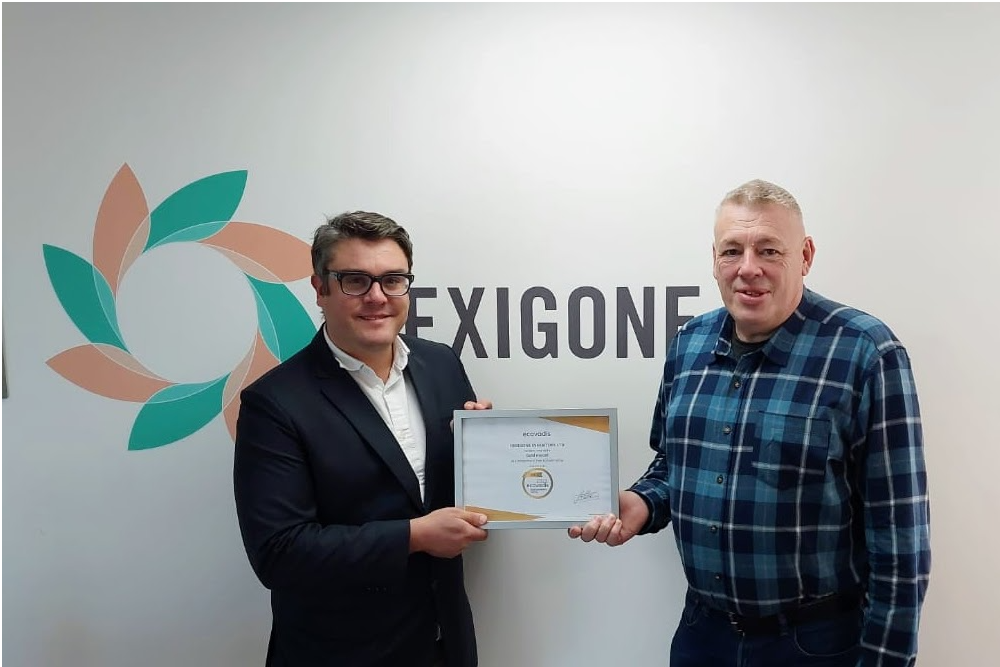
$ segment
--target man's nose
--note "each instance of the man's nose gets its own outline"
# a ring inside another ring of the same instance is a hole
[[[748,248],[743,254],[738,269],[738,275],[741,277],[753,277],[760,274],[760,266],[757,255],[752,248]]]
[[[377,281],[373,281],[370,289],[364,296],[365,300],[370,302],[379,303],[385,302],[389,299],[382,290],[381,283]]]

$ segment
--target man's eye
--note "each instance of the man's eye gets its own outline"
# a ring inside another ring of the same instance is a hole
[[[387,275],[382,280],[383,284],[391,288],[394,287],[398,287],[402,285],[404,281],[401,276],[391,275]]]
[[[361,287],[367,285],[367,277],[362,275],[348,275],[343,278],[343,280],[348,286],[355,287]]]
[[[762,255],[771,257],[776,256],[780,254],[778,250],[773,248],[765,248],[760,251]]]
[[[731,248],[730,249],[726,249],[721,252],[719,256],[726,257],[730,257],[737,256],[740,254],[738,250]]]

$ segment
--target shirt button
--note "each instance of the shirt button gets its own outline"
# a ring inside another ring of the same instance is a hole
[[[718,475],[716,479],[716,481],[718,484],[722,484],[724,482],[724,478],[723,475]]]
[[[732,427],[728,425],[723,427],[723,433],[727,435],[731,433],[732,431]]]
[[[722,579],[722,575],[720,574],[715,574],[714,579],[717,581],[721,581]]]
[[[718,532],[718,526],[714,525],[713,524],[710,528],[711,533],[713,533],[713,534]]]
[[[737,389],[740,388],[741,384],[740,379],[739,381],[738,379],[734,381],[733,386],[733,387]]]

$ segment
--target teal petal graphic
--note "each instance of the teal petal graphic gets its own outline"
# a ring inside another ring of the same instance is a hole
[[[164,245],[168,243],[183,242],[196,242],[207,238],[213,235],[227,225],[229,221],[206,223],[179,230],[160,240],[157,245]]]
[[[155,448],[175,442],[196,432],[210,422],[222,409],[223,392],[229,373],[211,382],[175,385],[165,388],[156,393],[143,405],[133,425],[128,446],[129,451]]]
[[[104,276],[89,262],[71,252],[55,246],[43,244],[43,255],[50,281],[64,310],[83,335],[93,344],[107,344],[128,351],[118,326],[114,296]]]
[[[150,213],[150,232],[144,252],[168,242],[201,240],[215,233],[231,219],[243,195],[247,177],[247,170],[220,173],[192,182],[171,195]],[[182,231],[190,234],[179,235]]]
[[[295,296],[282,284],[260,281],[248,275],[247,278],[253,291],[257,307],[259,329],[266,346],[279,361],[284,361],[304,347],[313,337],[316,328],[305,310]]]

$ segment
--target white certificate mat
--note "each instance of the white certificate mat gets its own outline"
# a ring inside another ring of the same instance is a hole
[[[585,523],[596,515],[618,512],[617,409],[509,410],[462,410],[454,412],[456,506],[487,514],[487,529],[510,528],[564,528]]]

